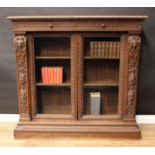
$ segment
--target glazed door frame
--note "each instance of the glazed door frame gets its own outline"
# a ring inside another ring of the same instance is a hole
[[[32,120],[43,119],[49,119],[53,120],[58,119],[64,120],[63,119],[69,120],[73,119],[77,120],[77,57],[76,53],[77,55],[76,49],[77,51],[76,44],[76,39],[74,34],[70,33],[29,33],[25,36],[27,36],[28,53],[29,75],[30,80],[29,89],[31,96],[30,100],[31,108],[31,118]],[[35,59],[34,42],[34,38],[37,37],[70,37],[70,58],[71,82],[71,114],[38,114],[36,110],[36,103],[37,105],[36,98],[36,87],[35,82],[36,84],[35,71]]]
[[[124,107],[126,103],[124,99],[126,97],[124,96],[125,90],[125,83],[126,75],[124,74],[127,66],[124,64],[127,63],[127,62],[125,58],[126,57],[125,54],[127,54],[127,50],[125,49],[126,39],[125,34],[117,33],[104,33],[106,32],[99,33],[92,32],[88,33],[83,33],[79,34],[78,39],[79,44],[78,51],[78,119],[81,120],[96,120],[115,119],[122,119],[124,114]],[[84,37],[120,37],[120,50],[119,69],[119,78],[118,97],[118,110],[117,114],[102,115],[98,116],[94,115],[84,115],[83,109],[84,99],[84,87],[83,83],[84,83],[83,79],[84,75],[83,73],[84,69],[83,64],[84,66]]]

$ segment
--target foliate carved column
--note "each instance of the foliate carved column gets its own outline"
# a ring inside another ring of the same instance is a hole
[[[135,114],[136,97],[137,93],[137,79],[138,71],[139,55],[140,47],[141,43],[141,39],[140,36],[136,35],[132,35],[128,37],[128,50],[129,48],[128,57],[128,92],[127,105],[127,109],[126,118],[130,119],[134,118]]]
[[[15,36],[14,40],[14,44],[16,51],[17,67],[17,72],[18,88],[18,95],[19,105],[20,119],[23,120],[30,120],[28,105],[28,96],[27,79],[27,61],[26,44],[26,37],[24,36]]]

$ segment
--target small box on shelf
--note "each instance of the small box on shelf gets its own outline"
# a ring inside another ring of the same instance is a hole
[[[91,108],[91,115],[100,115],[101,100],[101,97],[100,92],[90,92],[90,96]]]

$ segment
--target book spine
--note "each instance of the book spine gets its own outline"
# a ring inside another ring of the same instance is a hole
[[[55,67],[53,67],[53,84],[55,84]]]
[[[118,42],[116,42],[116,49],[115,58],[117,58],[118,48]]]
[[[50,72],[51,80],[51,84],[53,84],[53,67],[50,67]]]
[[[63,67],[61,67],[60,78],[60,82],[63,83]]]
[[[117,58],[121,57],[120,56],[120,42],[118,42],[117,53]]]
[[[96,56],[96,42],[94,42],[94,46],[93,55],[94,59]]]
[[[60,84],[60,67],[57,67],[57,84]]]
[[[102,54],[102,58],[105,58],[106,44],[106,42],[102,42],[102,50],[103,48]]]
[[[90,42],[90,57],[93,57],[94,43],[93,42]]]
[[[109,58],[110,52],[110,42],[108,42],[107,54],[107,58]]]
[[[102,49],[101,45],[102,47],[102,42],[98,42],[98,58],[101,58],[101,54],[102,50],[101,47]]]
[[[45,83],[45,68],[43,66],[41,69],[42,81],[42,83]]]
[[[104,58],[108,57],[107,56],[107,52],[108,44],[109,43],[105,42],[105,49]]]
[[[48,83],[51,84],[51,75],[50,68],[52,67],[48,67]]]
[[[58,85],[59,81],[59,67],[56,67],[56,82]]]
[[[48,78],[47,71],[47,67],[43,68],[45,69],[45,84],[49,83],[48,82]]]
[[[58,82],[58,72],[57,74],[58,67],[55,67],[55,84],[59,83]]]
[[[112,42],[111,45],[111,58],[114,58],[114,42]]]
[[[105,42],[102,42],[101,49],[102,49],[101,52],[102,50],[101,57],[104,58],[105,50]]]
[[[112,50],[112,46],[111,48],[112,42],[109,42],[109,51],[108,58],[111,58]]]
[[[47,75],[48,79],[47,77],[48,81],[47,83],[50,84],[50,67],[47,67]]]
[[[116,50],[117,46],[115,41],[113,44],[113,57],[116,58]]]

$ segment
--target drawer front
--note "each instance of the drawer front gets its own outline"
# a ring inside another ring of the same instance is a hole
[[[140,22],[128,21],[64,21],[66,22],[60,21],[56,21],[46,22],[40,21],[42,22],[35,21],[32,22],[26,21],[24,22],[16,22],[14,26],[14,31],[139,31],[141,30],[141,26]]]

